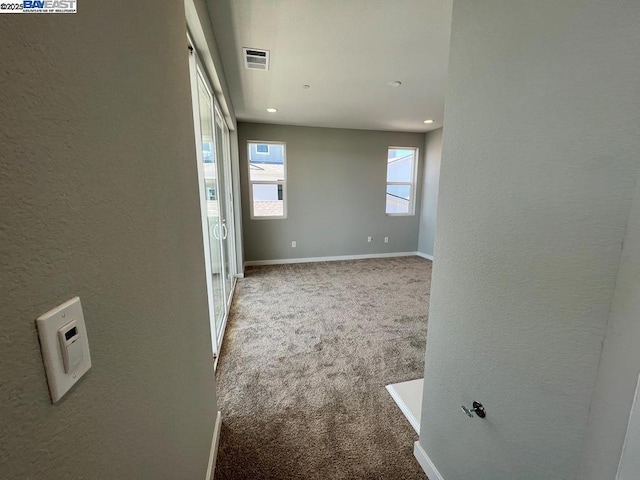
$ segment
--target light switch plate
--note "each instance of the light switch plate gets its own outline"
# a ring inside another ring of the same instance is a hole
[[[69,389],[91,368],[91,362],[87,335],[81,303],[79,297],[75,297],[70,300],[58,306],[37,318],[36,323],[52,402],[55,403],[62,398]],[[66,374],[58,331],[66,325],[75,320],[80,338],[76,341],[81,342],[82,351],[82,360],[75,369]]]

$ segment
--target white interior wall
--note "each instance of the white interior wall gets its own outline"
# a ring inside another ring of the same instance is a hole
[[[583,480],[597,480],[615,477],[622,447],[626,433],[637,380],[640,373],[640,182],[636,187],[634,201],[626,231],[615,291],[601,359],[598,372],[598,379],[590,410],[582,456],[579,478]]]
[[[113,2],[79,2],[77,15],[0,15],[0,105],[0,293],[0,477],[15,479],[205,478],[216,416],[216,400],[205,286],[205,275],[199,206],[184,7],[182,0],[155,2],[143,0],[124,5]],[[34,318],[75,295],[82,299],[93,367],[56,406],[50,402],[35,326]]]
[[[640,138],[637,134],[640,33],[640,5],[636,2],[518,2],[459,0],[454,2],[443,155],[438,202],[438,222],[430,307],[420,445],[446,480],[569,479],[576,478],[606,328],[639,164]],[[475,400],[485,404],[487,419],[469,419],[459,409]]]

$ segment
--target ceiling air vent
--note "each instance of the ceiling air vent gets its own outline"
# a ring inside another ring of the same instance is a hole
[[[262,70],[266,71],[269,70],[269,57],[270,55],[269,50],[262,50],[250,48],[243,48],[245,68],[250,69],[258,70]]]

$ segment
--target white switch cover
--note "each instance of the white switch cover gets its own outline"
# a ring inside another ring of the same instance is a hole
[[[41,348],[52,402],[56,403],[91,367],[88,341],[81,304],[79,297],[74,298],[38,317],[36,321]]]

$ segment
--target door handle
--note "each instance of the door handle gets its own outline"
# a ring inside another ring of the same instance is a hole
[[[216,230],[217,228],[219,232],[219,225],[217,222],[213,227],[212,232],[214,237],[219,240],[220,238],[219,233],[216,232]]]
[[[225,223],[224,224],[224,220],[222,224],[223,240],[226,240],[228,235],[228,230]]]

